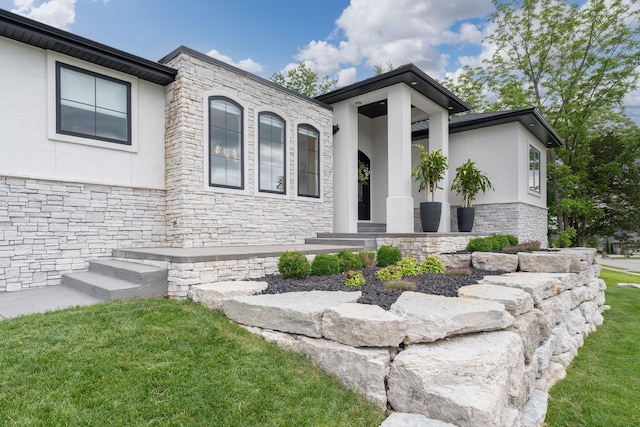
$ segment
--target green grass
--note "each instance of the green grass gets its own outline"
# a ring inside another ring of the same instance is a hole
[[[382,412],[295,353],[286,352],[252,335],[229,321],[220,312],[207,310],[193,303],[167,300],[140,300],[129,302],[116,302],[0,321],[0,425],[5,426],[142,426],[188,426],[197,425],[222,426],[378,426],[384,418]]]
[[[551,391],[546,422],[549,427],[617,427],[638,426],[640,422],[640,291],[633,289],[618,288],[617,283],[640,283],[640,277],[608,269],[603,269],[601,275],[608,287],[606,293],[607,303],[612,309],[604,313],[605,322],[595,333],[591,334],[568,369],[566,378],[554,386]]]

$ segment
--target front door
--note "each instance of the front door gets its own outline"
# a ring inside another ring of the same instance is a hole
[[[358,150],[358,220],[371,220],[370,194],[370,159],[362,152]]]

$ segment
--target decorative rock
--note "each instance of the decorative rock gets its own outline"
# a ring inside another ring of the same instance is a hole
[[[520,422],[519,427],[541,427],[543,424],[546,416],[548,404],[548,393],[540,390],[535,390],[521,412]]]
[[[640,284],[630,283],[618,283],[618,287],[623,288],[629,288],[640,289]]]
[[[577,247],[575,248],[564,248],[560,251],[563,253],[567,253],[574,254],[578,256],[580,261],[586,261],[589,266],[595,263],[596,256],[596,252],[595,248]]]
[[[543,342],[536,348],[535,352],[538,364],[538,373],[535,378],[540,378],[544,372],[548,368],[552,355],[551,340],[547,339],[547,340]]]
[[[221,309],[221,303],[223,299],[239,296],[247,296],[256,294],[268,288],[268,282],[246,281],[224,281],[222,282],[209,283],[190,286],[188,293],[188,298],[195,302],[200,304],[208,308],[217,309]]]
[[[562,318],[556,318],[554,308],[553,300],[551,298],[544,300],[539,304],[538,304],[537,308],[544,313],[546,322],[549,328],[552,329],[556,326],[556,324],[562,320]]]
[[[347,345],[358,347],[394,347],[399,345],[405,337],[406,327],[404,319],[387,311],[376,305],[349,303],[327,309],[322,320],[322,333],[325,338]]]
[[[362,292],[339,292],[311,291],[276,294],[271,294],[237,297],[223,300],[222,307],[224,314],[230,319],[241,324],[314,337],[318,338],[322,337],[322,318],[326,309],[332,307],[346,303],[355,302],[360,298]]]
[[[549,299],[544,302],[548,301],[552,303],[555,319],[564,319],[567,313],[574,308],[572,298],[570,292],[561,292],[560,294]]]
[[[480,285],[471,285],[462,287],[458,291],[458,296],[464,298],[480,299],[485,300],[498,302],[504,305],[506,310],[514,316],[519,316],[533,309],[534,306],[532,297],[527,293],[520,289],[502,286],[486,284]]]
[[[444,264],[448,268],[456,268],[471,267],[471,253],[465,253],[463,254],[439,254],[438,257]]]
[[[559,354],[569,351],[575,347],[574,341],[568,331],[565,325],[561,323],[554,328],[551,333],[551,343],[553,356]]]
[[[550,361],[549,366],[545,373],[540,379],[536,380],[536,389],[542,390],[547,392],[559,381],[566,377],[566,369],[561,365],[555,362]]]
[[[586,321],[581,312],[579,308],[575,308],[568,313],[565,318],[565,323],[568,333],[572,335],[583,334],[586,328]]]
[[[428,418],[423,415],[393,412],[379,427],[459,427],[452,424]]]
[[[491,271],[515,272],[518,268],[519,259],[517,254],[496,253],[488,252],[474,252],[472,255],[472,264],[474,268]]]
[[[521,252],[518,253],[520,270],[524,272],[539,272],[562,273],[567,273],[572,272],[572,263],[575,259],[579,261],[579,257],[575,254],[555,252]]]
[[[518,334],[522,340],[523,344],[525,360],[528,364],[531,361],[535,351],[540,343],[546,340],[550,335],[550,330],[544,318],[544,314],[539,310],[535,309],[527,313],[516,318],[514,323],[510,330]]]
[[[557,294],[557,280],[549,277],[537,276],[515,273],[497,276],[485,276],[479,283],[511,287],[523,290],[531,295],[536,306],[543,300]]]
[[[479,334],[449,339],[426,345],[411,346],[396,356],[391,367],[388,382],[388,397],[390,405],[397,411],[423,414],[428,417],[450,422],[462,427],[504,426],[509,412],[508,407],[510,399],[519,399],[526,387],[521,383],[524,376],[524,357],[520,338],[512,332],[501,331],[488,334]]]
[[[327,372],[336,376],[344,385],[362,395],[368,400],[382,409],[387,409],[387,398],[385,380],[389,372],[390,354],[388,350],[382,349],[372,349],[356,348],[344,345],[327,340],[298,337],[300,352],[308,356],[311,361]]]
[[[506,312],[502,304],[490,301],[478,300],[463,298],[453,298],[407,291],[402,293],[398,299],[391,307],[391,312],[404,318],[407,325],[407,330],[404,342],[408,344],[430,342],[451,336],[474,332],[499,330],[510,326],[513,322],[513,316]]]
[[[562,292],[569,289],[579,286],[586,282],[579,280],[580,276],[575,273],[557,273],[535,272],[520,272],[513,274],[506,274],[507,276],[522,277],[528,277],[549,278],[556,279],[559,286],[558,292]]]

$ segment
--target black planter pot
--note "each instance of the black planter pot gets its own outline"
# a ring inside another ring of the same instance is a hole
[[[474,224],[475,207],[458,207],[457,210],[457,216],[458,230],[461,232],[471,232]]]
[[[442,204],[441,202],[420,202],[420,210],[422,229],[425,232],[437,232],[438,230],[441,216]]]

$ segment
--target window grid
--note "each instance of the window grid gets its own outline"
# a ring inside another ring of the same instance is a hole
[[[280,194],[286,194],[285,145],[285,121],[277,115],[272,113],[260,113],[259,118],[259,191]]]
[[[209,97],[209,186],[239,189],[244,189],[244,178],[243,131],[243,111],[242,107],[230,99],[223,97]]]
[[[540,193],[541,176],[540,159],[540,151],[529,145],[529,190],[535,192]]]
[[[316,129],[309,125],[300,125],[298,128],[298,195],[300,196],[320,198],[320,170],[319,133]]]

